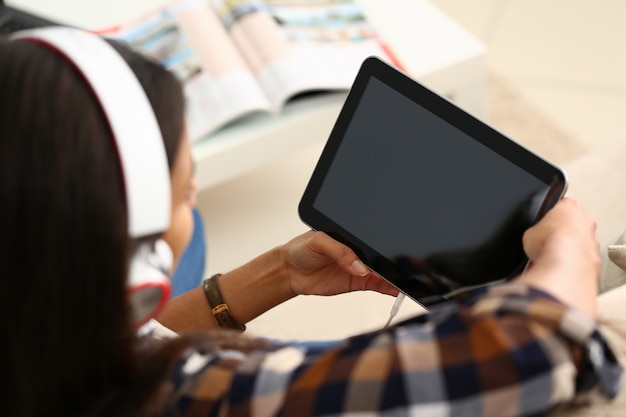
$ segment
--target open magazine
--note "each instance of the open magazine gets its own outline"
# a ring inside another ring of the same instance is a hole
[[[255,112],[278,114],[287,102],[302,94],[313,92],[345,90],[349,89],[361,63],[366,57],[374,55],[392,62],[392,56],[353,0],[175,0],[132,22],[102,32],[106,35],[126,41],[134,48],[155,59],[174,72],[183,83],[186,95],[188,128],[192,140],[197,140],[233,121]]]

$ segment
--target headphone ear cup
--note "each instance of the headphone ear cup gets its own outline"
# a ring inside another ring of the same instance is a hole
[[[131,323],[137,328],[156,315],[165,305],[171,294],[171,285],[169,277],[173,262],[173,255],[168,243],[160,239],[151,243],[141,244],[135,253],[131,262],[128,283],[128,288],[131,311]]]

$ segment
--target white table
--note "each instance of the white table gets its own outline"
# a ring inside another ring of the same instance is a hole
[[[358,0],[364,11],[409,73],[432,89],[452,99],[463,108],[480,118],[483,110],[486,69],[484,45],[426,0]],[[279,117],[261,117],[236,123],[216,133],[195,142],[192,148],[197,166],[197,178],[200,189],[206,189],[270,163],[308,145],[326,140],[343,102],[345,93],[314,97],[289,105]],[[64,23],[85,28],[101,28],[127,21],[162,4],[164,0],[93,0],[87,1],[65,0],[9,0],[8,4],[23,8]]]

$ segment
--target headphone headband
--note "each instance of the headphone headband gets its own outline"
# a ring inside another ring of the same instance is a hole
[[[129,236],[134,238],[163,232],[168,228],[170,219],[171,192],[168,163],[159,126],[149,101],[141,85],[127,63],[112,46],[99,36],[76,29],[65,27],[50,27],[14,33],[12,38],[32,41],[43,44],[57,52],[74,65],[83,76],[98,99],[112,131],[122,169],[127,204]]]

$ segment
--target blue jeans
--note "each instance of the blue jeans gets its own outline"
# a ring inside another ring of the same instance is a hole
[[[172,276],[172,297],[192,289],[201,284],[204,274],[206,259],[206,243],[204,233],[204,227],[202,218],[198,210],[194,207],[193,212],[194,225],[192,237],[179,262],[177,267]]]

